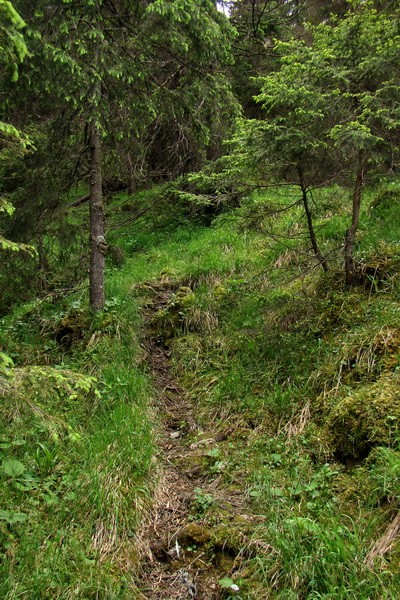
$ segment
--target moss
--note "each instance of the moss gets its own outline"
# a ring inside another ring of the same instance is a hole
[[[83,338],[85,330],[88,330],[90,323],[90,318],[88,312],[83,310],[77,310],[69,313],[58,323],[55,333],[55,337],[57,342],[67,348],[70,348],[73,343]]]
[[[358,459],[367,456],[371,448],[376,445],[393,445],[398,439],[398,423],[400,419],[400,374],[384,372],[376,382],[360,387],[351,395],[335,397],[335,391],[324,397],[325,409],[325,428],[330,435],[335,452],[340,458],[353,458]]]
[[[172,315],[168,309],[163,309],[156,312],[153,316],[150,322],[149,331],[150,335],[155,338],[163,342],[173,338],[179,325],[179,319],[178,314]]]
[[[175,337],[180,330],[184,321],[186,312],[192,307],[195,301],[195,293],[189,288],[182,285],[177,292],[170,297],[166,307],[159,310],[154,314],[151,320],[149,329],[150,335],[161,341],[167,341]]]
[[[222,301],[226,299],[229,295],[229,291],[221,282],[217,281],[214,285],[211,291],[214,298],[218,301]]]
[[[350,469],[345,469],[336,476],[334,483],[334,492],[336,497],[339,501],[339,505],[348,515],[359,516],[361,506],[365,503],[365,499],[371,496],[371,490],[369,476],[367,471],[364,466],[360,466]]]
[[[206,527],[196,523],[193,523],[186,527],[183,535],[180,541],[185,540],[189,540],[189,543],[194,542],[197,544],[203,545],[209,543],[213,538],[213,534],[211,530]]]
[[[203,453],[191,453],[186,455],[179,459],[179,464],[180,468],[186,471],[207,469],[208,457]]]
[[[219,525],[213,529],[213,535],[212,539],[214,546],[235,555],[238,554],[243,546],[243,542],[244,538],[243,534],[239,528],[225,523],[220,525]]]
[[[178,291],[175,295],[170,304],[170,308],[182,310],[181,309],[192,307],[195,301],[195,296],[194,292],[190,288],[183,286]]]

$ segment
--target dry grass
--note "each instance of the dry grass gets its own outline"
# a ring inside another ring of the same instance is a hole
[[[370,550],[365,559],[364,563],[368,568],[372,569],[377,566],[381,569],[385,569],[386,566],[384,558],[393,548],[400,534],[400,512],[397,512],[394,516],[383,534]]]
[[[186,312],[183,323],[185,331],[191,332],[195,331],[206,332],[210,332],[216,329],[219,323],[218,312],[211,310],[205,310],[197,306],[193,306]]]
[[[286,434],[289,443],[304,432],[310,419],[311,415],[311,402],[312,401],[308,400],[300,412],[296,411],[293,416],[291,420],[286,424],[278,434],[278,435],[282,432]]]
[[[368,328],[356,334],[352,333],[347,336],[336,350],[335,354],[329,356],[325,364],[311,375],[309,382],[313,387],[320,387],[324,389],[324,394],[339,393],[342,387],[361,377],[368,381],[378,376],[381,371],[397,366],[398,360],[397,356],[400,346],[400,330],[384,326],[374,333]]]

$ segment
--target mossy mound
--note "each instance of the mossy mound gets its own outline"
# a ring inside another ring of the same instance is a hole
[[[83,338],[84,338],[84,333],[90,328],[90,321],[89,312],[82,310],[76,310],[65,315],[61,321],[57,325],[55,332],[55,340],[66,349],[70,349],[72,345]]]
[[[194,543],[198,546],[206,546],[209,550],[213,551],[217,550],[225,552],[231,556],[235,556],[239,553],[243,546],[243,542],[244,536],[239,528],[226,524],[222,523],[210,528],[198,523],[192,523],[187,526],[179,537],[179,541],[183,547],[185,547]]]
[[[323,417],[325,430],[329,433],[336,456],[341,459],[362,459],[368,455],[372,447],[379,445],[385,445],[390,446],[398,442],[399,436],[398,425],[400,418],[400,374],[386,372],[376,381],[359,388],[351,394],[339,397],[334,390],[323,398],[325,416]]]
[[[188,287],[182,286],[176,293],[172,294],[168,301],[167,306],[157,311],[152,317],[149,330],[151,335],[164,343],[176,336],[177,332],[181,330],[187,312],[193,305],[195,301],[195,293]]]
[[[195,523],[191,523],[186,527],[184,531],[180,537],[180,542],[183,544],[189,544],[195,542],[196,544],[203,545],[209,543],[213,538],[213,532],[208,528],[202,525]]]

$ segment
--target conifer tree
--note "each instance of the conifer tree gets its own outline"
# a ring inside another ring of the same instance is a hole
[[[265,110],[265,118],[242,121],[240,132],[236,139],[240,160],[252,170],[256,178],[266,181],[284,181],[300,187],[311,240],[314,252],[322,266],[326,269],[326,262],[319,250],[307,198],[312,188],[335,180],[352,182],[351,226],[346,231],[344,245],[344,263],[346,283],[350,285],[355,281],[354,258],[355,237],[359,221],[362,188],[367,175],[393,170],[399,159],[400,107],[400,79],[398,65],[400,61],[398,14],[378,13],[370,2],[358,2],[345,16],[309,29],[312,42],[294,40],[276,43],[275,51],[279,54],[280,68],[260,80],[261,91],[257,98]]]
[[[28,56],[28,51],[22,31],[25,26],[25,23],[10,1],[0,0],[0,82],[4,90],[6,83],[14,84],[18,79],[18,66]],[[0,142],[3,151],[14,154],[20,154],[26,147],[28,140],[13,123],[0,120]],[[0,250],[14,251],[25,250],[33,254],[33,248],[25,244],[17,243],[5,238],[0,232]],[[11,216],[14,211],[14,207],[6,197],[0,195],[0,216],[4,215]],[[7,106],[7,97],[2,97],[3,106]]]
[[[52,2],[19,0],[19,8],[33,32],[39,32],[40,38],[33,39],[38,74],[42,88],[52,100],[52,117],[60,123],[60,135],[75,136],[86,130],[86,146],[90,154],[89,183],[90,196],[91,292],[91,305],[94,310],[101,310],[104,305],[104,255],[107,249],[102,201],[102,169],[106,152],[117,139],[137,140],[167,108],[173,106],[178,113],[202,127],[200,118],[203,111],[227,99],[229,91],[219,65],[229,60],[228,36],[230,29],[227,18],[217,10],[213,0],[170,0],[92,0],[86,3],[78,3],[67,0]],[[64,145],[67,152],[68,139]],[[80,151],[84,158],[88,154]]]

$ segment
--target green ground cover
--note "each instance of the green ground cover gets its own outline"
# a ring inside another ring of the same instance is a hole
[[[237,552],[244,557],[231,577],[241,590],[231,596],[244,599],[318,600],[398,598],[400,545],[395,537],[387,554],[371,563],[370,552],[395,517],[400,497],[399,396],[400,321],[398,308],[400,251],[397,183],[390,183],[366,193],[356,255],[360,283],[350,290],[344,287],[340,248],[349,217],[347,195],[340,187],[315,191],[316,221],[322,251],[330,255],[330,270],[326,275],[315,266],[304,237],[287,237],[304,226],[300,210],[282,214],[274,223],[275,240],[248,224],[248,211],[254,203],[272,200],[265,192],[244,201],[241,208],[218,216],[210,226],[188,217],[177,207],[165,216],[140,221],[112,231],[110,243],[117,245],[125,256],[123,264],[108,264],[107,309],[94,323],[89,320],[84,289],[62,299],[52,298],[18,307],[2,323],[0,343],[1,445],[1,595],[5,598],[135,598],[134,575],[137,558],[132,540],[141,517],[151,503],[151,487],[146,483],[153,468],[153,445],[148,406],[153,393],[141,347],[141,318],[150,294],[145,286],[161,280],[170,287],[169,305],[152,320],[158,336],[172,349],[174,374],[196,404],[199,427],[211,427],[215,433],[231,430],[210,448],[205,463],[210,474],[221,477],[221,484],[241,492],[259,518],[254,526],[234,525],[246,535]],[[220,508],[198,491],[198,519],[212,525]],[[125,201],[122,197],[108,209],[119,217]]]

